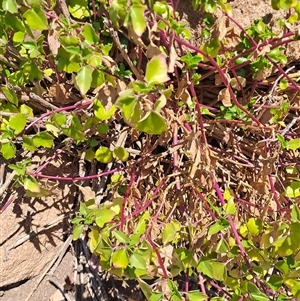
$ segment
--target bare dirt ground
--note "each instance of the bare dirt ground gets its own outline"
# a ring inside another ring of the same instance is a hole
[[[93,282],[98,279],[90,279],[92,274],[91,265],[86,257],[82,262],[79,258],[84,252],[80,247],[70,243],[71,227],[69,222],[76,200],[77,189],[75,185],[61,184],[52,188],[56,191],[56,198],[48,197],[34,200],[20,196],[1,214],[0,229],[0,301],[24,300],[29,301],[53,301],[74,300],[74,276],[83,285],[82,290],[76,295],[75,300],[122,300],[144,300],[140,292],[133,292],[128,288],[124,289],[121,282],[117,282],[110,279],[106,282],[107,286],[102,299],[91,298],[89,290],[93,288]],[[254,20],[258,18],[264,18],[274,25],[276,20],[283,15],[279,12],[272,11],[270,1],[254,0],[245,1],[241,0],[229,1],[233,9],[233,17],[243,26],[247,26]],[[61,162],[53,162],[47,171],[48,174],[74,174],[78,172],[71,158],[61,158],[64,166],[63,172],[61,168]],[[179,8],[193,27],[196,31],[200,21],[199,13],[191,13],[190,5],[182,5],[184,1],[182,0]],[[295,42],[288,50],[290,62],[300,60],[299,42]],[[9,190],[6,198],[14,195],[15,191]],[[9,175],[4,171],[4,181]],[[1,207],[5,203],[1,201]],[[61,289],[65,293],[62,296]],[[3,167],[4,162],[0,162]]]

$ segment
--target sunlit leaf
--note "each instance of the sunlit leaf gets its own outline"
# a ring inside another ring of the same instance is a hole
[[[25,135],[23,135],[22,138],[23,138],[23,142],[22,147],[24,147],[28,149],[29,151],[33,151],[37,149],[37,148],[34,143],[32,138],[29,137]]]
[[[88,7],[88,0],[71,0],[67,2],[69,3],[69,5],[68,7],[70,12],[72,15],[74,17],[78,19],[82,19],[85,17],[89,17],[90,15],[90,11]]]
[[[210,227],[208,233],[208,235],[212,235],[217,233],[229,227],[229,222],[227,220],[223,219],[219,220],[211,226]]]
[[[82,29],[82,34],[85,39],[88,43],[92,45],[92,44],[96,44],[98,41],[98,37],[96,33],[94,28],[90,25],[92,24],[85,24],[83,28]]]
[[[2,7],[4,11],[7,11],[13,14],[17,13],[18,11],[17,4],[16,0],[3,0]]]
[[[146,28],[146,23],[144,15],[145,7],[144,5],[140,4],[132,4],[130,10],[130,15],[134,32],[138,35],[136,36],[141,36],[145,30]]]
[[[104,209],[100,209],[96,210],[95,215],[96,216],[95,220],[97,225],[102,228],[104,225],[105,224],[109,222],[113,219],[116,214],[113,210],[102,208]]]
[[[167,74],[168,70],[168,66],[167,63],[166,58],[163,54],[159,54],[159,55],[153,57],[148,63],[146,69],[145,80],[150,84],[161,84],[169,80],[169,78]]]
[[[127,267],[129,262],[128,255],[126,249],[119,249],[112,254],[112,258],[111,258],[113,266],[117,268],[125,268]]]
[[[263,228],[263,224],[261,220],[256,218],[250,218],[247,223],[247,227],[250,233],[254,236],[256,236],[262,232]]]
[[[116,108],[113,104],[107,111],[105,108],[102,104],[100,100],[96,99],[94,101],[94,113],[97,118],[102,121],[107,120],[109,120],[114,114],[116,110]]]
[[[288,149],[290,149],[294,151],[300,148],[300,139],[292,139],[288,141],[287,140],[286,147]]]
[[[162,232],[162,241],[164,245],[165,245],[170,242],[174,240],[176,236],[177,232],[175,227],[173,223],[171,222],[169,223],[167,223],[163,231]]]
[[[201,292],[197,291],[189,291],[187,294],[189,301],[202,301],[207,300],[207,296]]]
[[[136,127],[136,129],[142,132],[148,133],[149,134],[158,135],[168,130],[167,129],[167,128],[165,120],[160,114],[154,111],[152,111],[147,114],[146,114],[144,118],[140,120]]]
[[[100,162],[104,163],[108,163],[112,161],[113,159],[112,153],[109,149],[109,148],[101,146],[102,147],[99,147],[95,154],[95,159]]]
[[[40,187],[37,181],[33,178],[29,176],[28,175],[24,181],[24,186],[25,190],[28,190],[35,193],[39,193],[40,191]]]
[[[81,224],[77,225],[73,228],[73,231],[72,236],[74,241],[78,240],[81,234],[83,233],[84,225],[79,225]]]
[[[48,22],[46,17],[42,9],[38,7],[33,7],[35,8],[28,9],[23,15],[25,18],[29,27],[33,30],[44,30],[48,29]]]
[[[124,162],[128,160],[129,155],[126,149],[122,147],[116,147],[113,152],[114,156],[118,159]]]
[[[286,187],[285,194],[286,196],[292,198],[296,198],[300,196],[300,181],[292,181],[289,186]]]
[[[6,87],[2,87],[1,89],[3,93],[8,101],[16,106],[18,106],[18,99],[16,94],[14,90],[10,88]]]
[[[146,268],[146,262],[142,255],[141,255],[137,253],[133,253],[130,257],[129,261],[132,267],[134,267],[138,269],[142,269],[145,270]]]
[[[16,152],[16,148],[14,144],[10,142],[5,142],[7,143],[1,143],[1,152],[3,156],[3,158],[8,160],[14,157]]]
[[[76,77],[75,78],[76,84],[78,87],[82,95],[85,95],[90,88],[91,86],[92,78],[93,68],[89,66],[83,66],[78,72]]]
[[[45,132],[41,132],[33,136],[33,142],[36,147],[42,147],[40,146],[47,148],[51,148],[53,145],[53,138],[49,133]]]
[[[9,119],[9,126],[13,129],[14,129],[16,135],[20,134],[24,129],[26,124],[26,116],[22,114],[17,114]]]

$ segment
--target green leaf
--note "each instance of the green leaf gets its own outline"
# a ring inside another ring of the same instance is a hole
[[[82,95],[85,95],[90,88],[91,86],[92,78],[93,68],[89,66],[83,66],[78,72],[76,78],[75,76],[75,80],[76,84],[80,91]]]
[[[298,220],[300,223],[300,211],[297,204],[295,204],[292,206],[291,215],[291,219],[293,222],[297,222]]]
[[[290,185],[286,188],[285,195],[288,197],[292,198],[296,198],[300,196],[300,181],[292,181]]]
[[[17,4],[16,0],[4,0],[2,4],[2,7],[4,11],[7,11],[13,14],[17,13],[18,11]]]
[[[259,290],[253,283],[249,282],[248,281],[246,285],[247,287],[247,292],[248,292],[250,296],[250,300],[261,301],[268,301],[271,299],[268,297]]]
[[[215,262],[210,259],[206,257],[202,257],[199,261],[197,267],[197,269],[205,275],[213,279],[224,282],[226,278],[226,271],[225,264],[217,262]]]
[[[132,267],[143,270],[146,270],[146,262],[142,255],[141,255],[137,253],[133,253],[130,257],[130,259],[129,260]]]
[[[95,69],[92,74],[92,78],[91,87],[93,88],[97,88],[101,86],[105,81],[105,77],[103,73],[104,72],[98,71],[100,70]],[[96,60],[94,60],[89,63],[91,66],[98,67],[93,65],[94,63],[96,66]]]
[[[139,121],[141,112],[140,111],[140,107],[139,103],[135,97],[133,89],[129,89],[124,91],[120,93],[115,105],[116,105],[116,107],[120,109],[125,120],[131,124],[135,124]]]
[[[226,215],[231,215],[235,213],[236,209],[234,200],[233,193],[230,189],[225,189],[224,194],[223,196],[226,201],[227,199],[227,204],[223,205],[225,206],[225,211]]]
[[[126,149],[122,147],[116,147],[113,152],[114,156],[118,159],[124,162],[128,160],[129,155]]]
[[[99,226],[101,228],[107,223],[111,221],[114,217],[116,214],[113,210],[107,209],[103,208],[105,209],[100,209],[96,210],[95,215],[96,216],[95,221],[98,227]]]
[[[134,32],[136,33],[136,35],[140,37],[144,32],[146,28],[146,24],[144,15],[145,7],[144,5],[140,4],[133,4],[130,9],[130,15]]]
[[[7,87],[3,87],[1,88],[3,93],[8,101],[16,106],[18,106],[18,99],[16,94],[13,89]]]
[[[46,132],[42,132],[38,134],[36,134],[33,138],[33,142],[36,147],[40,147],[41,146],[47,148],[51,148],[53,145],[53,137],[49,134]]]
[[[138,278],[139,285],[141,289],[147,300],[149,300],[152,294],[152,290],[150,286],[145,282],[142,279]]]
[[[81,234],[83,233],[84,225],[81,225],[79,224],[75,226],[73,230],[73,234],[72,236],[74,241],[78,240]]]
[[[22,114],[17,114],[17,115],[10,118],[9,120],[9,124],[10,128],[14,129],[15,134],[17,135],[21,133],[24,129],[26,124],[26,116]]]
[[[105,163],[110,163],[113,159],[112,153],[109,149],[109,148],[101,146],[96,152],[95,155],[95,159],[100,162]]]
[[[33,139],[28,137],[28,136],[23,135],[22,138],[23,138],[23,142],[22,147],[26,148],[30,151],[32,151],[36,150],[36,147],[33,142]]]
[[[283,90],[287,89],[289,85],[289,83],[287,79],[282,79],[279,84],[280,89]]]
[[[94,252],[97,248],[99,244],[100,237],[99,232],[97,229],[93,229],[89,234],[90,240],[90,248],[91,252],[95,253]]]
[[[100,100],[96,99],[94,101],[94,113],[97,118],[102,121],[107,120],[109,120],[114,114],[116,110],[116,108],[113,104],[108,111],[105,108],[102,104]]]
[[[152,301],[159,301],[163,300],[164,293],[163,295],[163,293],[153,292],[152,291],[150,298],[147,300]]]
[[[112,254],[112,258],[111,258],[113,266],[116,268],[125,268],[127,267],[129,262],[128,255],[126,249],[119,249]]]
[[[155,110],[158,114],[162,108],[165,107],[165,106],[167,102],[166,96],[163,93],[157,100],[154,105],[154,112]]]
[[[128,239],[127,235],[124,233],[120,231],[116,230],[115,229],[112,233],[118,241],[118,242],[123,243],[127,243]]]
[[[250,218],[246,224],[249,231],[253,236],[257,236],[259,234],[263,231],[263,224],[261,220],[256,218]]]
[[[40,191],[40,187],[38,183],[35,179],[30,176],[27,176],[25,180],[24,181],[24,186],[25,190],[28,190],[35,193],[39,193]]]
[[[267,284],[275,291],[279,290],[281,287],[283,283],[282,277],[277,275],[271,275],[271,276],[268,281]]]
[[[8,143],[1,143],[1,152],[4,158],[4,159],[8,160],[14,157],[16,152],[16,148],[14,144],[10,142],[6,142]]]
[[[89,44],[93,45],[98,43],[98,37],[94,29],[90,24],[86,24],[82,29],[82,34],[85,39]]]
[[[224,282],[226,278],[226,269],[225,264],[217,262],[211,262],[211,266],[212,265],[214,279],[218,280],[219,281]]]
[[[187,294],[189,301],[202,301],[207,300],[207,296],[204,294],[198,291],[189,291]]]
[[[288,141],[287,140],[286,147],[288,149],[290,149],[294,151],[300,148],[300,139],[292,139]]]
[[[283,256],[281,257],[289,256],[293,254],[297,247],[293,244],[291,237],[287,236],[289,237],[282,237],[277,240],[273,243],[274,248],[275,246],[275,251],[277,256]]]
[[[44,30],[48,29],[48,24],[47,19],[44,13],[41,9],[40,7],[33,7],[35,8],[28,9],[23,15],[25,18],[30,29],[35,30]]]
[[[229,227],[229,223],[228,221],[224,219],[220,219],[209,228],[208,235],[213,235]]]
[[[201,49],[207,53],[210,56],[214,58],[217,56],[221,47],[221,43],[220,43],[219,39],[215,38],[211,41],[206,43],[202,46],[199,48]]]
[[[140,120],[136,127],[136,129],[142,132],[144,132],[148,134],[158,135],[168,130],[167,129],[166,123],[163,117],[158,113],[154,111],[152,111],[147,114],[146,114],[144,118]]]
[[[161,84],[169,80],[169,78],[167,74],[168,70],[168,64],[167,66],[166,56],[162,54],[158,54],[160,55],[155,56],[147,63],[145,79],[146,80],[148,84]]]
[[[82,19],[86,17],[89,17],[91,14],[90,10],[88,8],[88,0],[71,0],[67,2],[69,2],[69,7],[68,5],[69,10],[73,17],[74,17],[77,19]]]
[[[163,231],[162,232],[162,241],[164,245],[165,245],[170,242],[172,242],[175,238],[177,233],[176,229],[174,225],[174,223],[170,222],[171,223],[167,223]]]

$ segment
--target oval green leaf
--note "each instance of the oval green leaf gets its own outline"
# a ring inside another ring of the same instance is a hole
[[[128,255],[126,251],[126,249],[120,249],[116,251],[112,254],[112,263],[115,268],[125,268],[127,267],[129,262]]]
[[[113,159],[112,153],[109,149],[109,148],[101,146],[96,152],[95,155],[95,159],[100,162],[105,163],[110,163]]]
[[[18,114],[15,116],[11,117],[9,121],[9,125],[14,131],[16,135],[20,134],[24,129],[26,124],[26,116],[22,114]]]
[[[83,66],[78,72],[76,78],[75,76],[75,80],[76,84],[80,91],[82,95],[85,95],[90,88],[91,87],[92,79],[93,68],[89,66]]]
[[[163,117],[158,113],[154,111],[153,111],[149,113],[137,124],[136,129],[138,130],[149,134],[158,135],[168,130],[167,129],[166,123]]]
[[[27,25],[33,30],[44,30],[48,29],[48,22],[46,17],[43,11],[38,7],[33,7],[35,8],[28,9],[23,15],[25,18],[27,22]]]
[[[138,35],[136,36],[141,36],[144,32],[146,28],[146,24],[144,15],[145,7],[144,5],[140,4],[133,4],[131,7],[130,11],[130,15],[134,32]]]
[[[103,208],[105,209],[100,209],[96,210],[95,215],[96,216],[95,221],[98,227],[99,226],[101,228],[107,223],[111,221],[114,217],[116,214],[113,210],[107,209]]]
[[[117,147],[115,148],[113,153],[116,158],[124,162],[128,160],[129,155],[126,149],[122,147]]]
[[[148,84],[161,84],[169,80],[169,78],[167,74],[168,70],[168,64],[167,66],[166,56],[162,54],[158,54],[160,55],[155,56],[147,63],[145,79],[146,80]]]
[[[33,142],[36,147],[40,147],[41,146],[47,148],[51,148],[53,145],[53,137],[49,134],[46,132],[42,132],[38,134],[36,134],[33,138]]]

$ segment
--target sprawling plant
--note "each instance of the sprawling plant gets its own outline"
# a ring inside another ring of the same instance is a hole
[[[79,186],[83,199],[73,220],[73,239],[87,239],[90,250],[98,259],[102,269],[117,277],[137,280],[147,300],[296,300],[300,298],[300,218],[299,121],[297,100],[299,72],[288,66],[285,49],[300,36],[293,28],[300,18],[300,1],[272,1],[273,8],[287,10],[288,18],[279,21],[277,34],[260,19],[245,29],[231,17],[229,5],[222,0],[191,0],[191,6],[203,16],[199,41],[193,42],[193,30],[177,10],[178,1],[131,0],[87,1],[83,0],[57,1],[2,0],[0,11],[0,69],[1,76],[0,111],[0,151],[15,174],[14,187],[24,187],[27,197],[43,197],[52,193],[47,183],[53,181],[70,181]],[[74,157],[93,172],[76,175],[47,175],[45,167],[63,153]],[[47,154],[47,160],[39,166],[33,166],[31,156],[42,152]],[[2,210],[12,201],[9,197]]]

